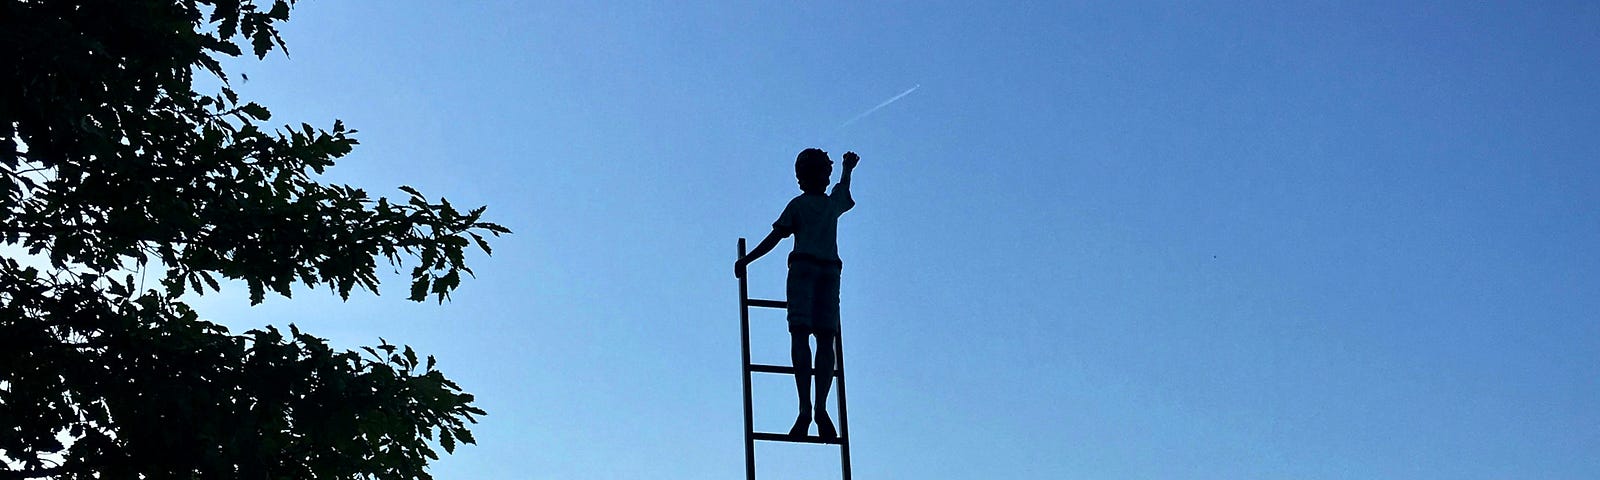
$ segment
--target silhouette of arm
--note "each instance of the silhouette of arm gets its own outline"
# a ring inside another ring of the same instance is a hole
[[[745,267],[749,264],[763,256],[774,248],[780,240],[789,235],[787,233],[775,228],[743,258],[739,259],[736,263],[735,268],[736,277],[743,278],[745,274]]]
[[[839,213],[850,210],[855,204],[850,192],[850,186],[853,170],[859,162],[859,156],[853,152],[847,152],[844,157],[844,169],[840,176],[840,181],[835,185],[831,196],[840,204]]]

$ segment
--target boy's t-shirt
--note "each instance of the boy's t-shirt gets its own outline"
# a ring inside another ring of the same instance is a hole
[[[840,262],[837,245],[837,222],[839,217],[855,205],[847,186],[841,183],[835,186],[831,194],[804,193],[791,200],[773,226],[786,236],[791,234],[795,236],[793,253],[798,256],[809,256],[823,262]]]

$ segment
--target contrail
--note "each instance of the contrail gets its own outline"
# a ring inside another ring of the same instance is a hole
[[[921,87],[919,83],[909,89],[887,100],[882,102],[876,106],[842,123],[838,128],[842,128],[849,125],[906,96]]]

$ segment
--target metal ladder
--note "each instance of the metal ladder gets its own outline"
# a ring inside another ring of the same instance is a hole
[[[748,298],[747,278],[739,277],[741,348],[742,352],[744,435],[746,470],[747,480],[755,480],[755,441],[825,444],[839,445],[843,480],[851,480],[848,420],[842,342],[842,333],[836,334],[834,343],[836,370],[832,373],[836,377],[838,437],[834,439],[827,439],[817,436],[794,436],[784,433],[755,432],[753,427],[751,379],[753,372],[794,375],[795,368],[787,366],[752,364],[750,358],[749,312],[751,307],[786,309],[788,304],[783,301]],[[738,259],[746,255],[746,239],[741,237],[738,241]]]

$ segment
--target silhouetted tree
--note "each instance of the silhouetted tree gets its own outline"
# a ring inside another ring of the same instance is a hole
[[[396,204],[349,186],[318,183],[314,178],[358,143],[340,121],[329,128],[270,126],[268,108],[239,99],[217,58],[241,55],[244,44],[257,59],[284,45],[274,24],[289,19],[290,3],[231,0],[0,0],[0,207],[0,442],[1,478],[423,478],[435,444],[452,453],[457,442],[474,442],[466,426],[483,413],[463,391],[410,348],[383,343],[360,352],[332,350],[325,341],[291,326],[288,336],[273,327],[237,334],[200,318],[180,297],[219,289],[221,278],[246,284],[253,305],[269,291],[288,297],[294,283],[328,288],[345,299],[354,288],[378,292],[377,262],[411,266],[410,300],[446,299],[468,270],[462,255],[472,242],[489,252],[482,235],[509,232],[480,218],[484,207],[463,212],[411,189]],[[222,85],[209,95],[194,91],[195,75],[215,75]],[[146,289],[134,273],[151,273],[153,288]]]

